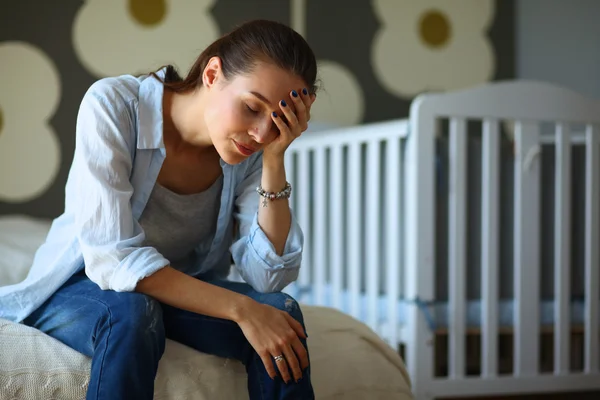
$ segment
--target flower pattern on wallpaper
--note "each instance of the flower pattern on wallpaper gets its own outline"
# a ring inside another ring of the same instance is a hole
[[[311,109],[311,121],[330,127],[335,126],[347,126],[359,124],[363,118],[365,106],[363,92],[355,76],[345,67],[338,63],[330,61],[319,61],[318,75],[321,87],[317,94],[317,100]]]
[[[401,1],[375,0],[373,4],[382,25],[374,40],[372,59],[374,70],[378,79],[384,87],[392,93],[403,98],[410,98],[424,91],[441,91],[458,89],[488,81],[493,78],[495,58],[492,46],[486,32],[493,20],[494,12],[494,4],[492,0],[457,0],[450,2],[446,0],[405,0]]]
[[[42,194],[53,182],[58,171],[61,157],[59,140],[49,123],[59,103],[60,95],[60,83],[58,71],[48,56],[35,46],[21,42],[0,42],[0,87],[0,172],[0,201],[13,202],[22,202],[30,200]]]
[[[311,108],[311,116],[310,131],[316,131],[333,127],[356,125],[362,122],[365,108],[363,91],[355,75],[345,66],[333,61],[318,59],[318,77],[320,81],[321,89],[317,94],[317,100]],[[306,38],[306,0],[291,0],[290,14],[291,27]]]
[[[149,72],[167,64],[174,64],[184,75],[202,50],[219,36],[218,26],[210,14],[210,8],[215,0],[178,1],[174,0],[117,0],[108,2],[104,0],[86,0],[76,16],[73,31],[73,39],[76,53],[85,68],[98,77]]]

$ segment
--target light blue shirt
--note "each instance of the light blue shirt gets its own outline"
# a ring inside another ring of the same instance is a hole
[[[150,196],[166,154],[163,141],[162,99],[164,86],[154,77],[125,75],[100,80],[93,84],[83,98],[77,118],[75,154],[66,185],[65,212],[54,220],[46,240],[36,253],[32,267],[26,279],[18,284],[0,287],[0,318],[20,322],[38,307],[74,274],[84,268],[89,278],[102,289],[122,292],[133,291],[138,281],[170,264],[154,247],[143,246],[145,235],[138,221]],[[222,278],[227,276],[231,263],[231,255],[241,277],[256,290],[262,292],[280,291],[297,278],[302,256],[303,234],[294,216],[282,256],[278,255],[257,222],[259,197],[255,190],[261,179],[262,167],[262,152],[257,152],[238,165],[230,165],[221,160],[223,184],[216,230],[209,245],[198,243],[194,276],[208,272]],[[162,69],[157,75],[162,78],[165,74]]]

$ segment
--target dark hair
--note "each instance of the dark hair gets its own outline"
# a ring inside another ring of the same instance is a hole
[[[304,80],[310,93],[316,93],[316,83],[317,67],[316,58],[311,48],[302,36],[286,25],[278,22],[266,20],[254,20],[245,23],[219,38],[203,51],[190,69],[184,80],[172,65],[168,65],[163,83],[166,87],[176,92],[186,92],[202,86],[202,74],[208,62],[212,57],[217,56],[221,58],[223,74],[227,80],[237,75],[251,73],[256,64],[261,61],[273,63],[279,67],[295,74]]]

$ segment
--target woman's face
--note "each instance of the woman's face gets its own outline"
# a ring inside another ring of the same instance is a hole
[[[216,149],[223,160],[229,164],[238,164],[253,153],[262,149],[276,138],[279,132],[270,115],[275,111],[279,117],[283,117],[280,107],[281,100],[285,100],[288,107],[293,107],[293,103],[290,99],[290,91],[295,90],[299,93],[307,85],[302,79],[294,74],[269,63],[258,63],[250,74],[237,76],[228,81],[224,79],[218,58],[213,58],[208,64],[203,76],[204,82],[204,125]]]

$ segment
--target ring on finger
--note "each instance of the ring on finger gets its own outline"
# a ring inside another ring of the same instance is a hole
[[[274,358],[276,362],[284,361],[285,359],[283,355],[277,355],[279,356],[275,356]]]

